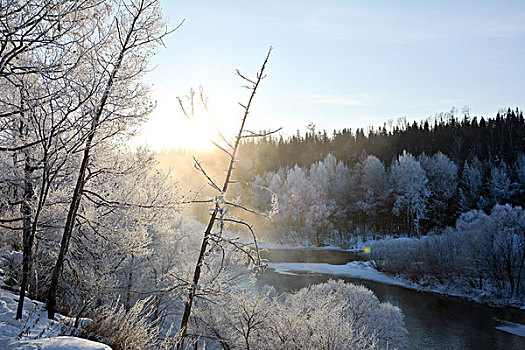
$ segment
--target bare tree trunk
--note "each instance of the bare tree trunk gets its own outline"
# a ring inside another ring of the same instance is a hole
[[[180,339],[177,345],[177,350],[182,350],[184,346],[184,342],[187,335],[187,327],[196,290],[201,274],[201,269],[211,233],[221,206],[216,202],[215,207],[205,231],[196,265],[195,266],[192,283],[189,288],[185,303],[184,311],[179,332],[180,336]],[[231,176],[233,171],[237,153],[246,121],[249,113],[249,110],[259,84],[264,77],[264,71],[272,49],[270,48],[255,82],[251,81],[253,84],[252,92],[247,105],[243,106],[245,110],[241,125],[238,132],[230,157],[229,165],[222,189],[220,194],[225,195],[231,180]]]
[[[134,258],[133,253],[131,257],[130,270],[128,276],[128,281],[126,293],[125,309],[127,313],[130,309],[131,298],[131,294],[133,275],[133,266]]]
[[[48,293],[47,307],[48,313],[48,318],[53,319],[56,312],[56,294],[61,271],[63,266],[63,262],[68,249],[69,244],[82,195],[85,183],[85,175],[89,162],[90,153],[93,141],[95,135],[105,106],[113,85],[116,75],[120,69],[135,22],[138,17],[135,17],[134,21],[123,45],[121,51],[109,78],[100,102],[93,116],[91,127],[86,139],[82,160],[77,177],[76,185],[72,197],[60,246],[59,254],[54,268],[51,282]]]
[[[177,345],[177,349],[182,349],[186,335],[187,327],[191,311],[193,300],[195,296],[196,287],[199,281],[201,273],[201,268],[211,232],[218,212],[218,206],[216,206],[205,231],[198,258],[196,266],[195,265],[193,280],[188,292],[188,295],[185,302],[185,306],[180,328],[181,339]]]
[[[53,271],[51,283],[48,292],[47,308],[48,312],[48,318],[53,319],[56,312],[56,295],[60,274],[63,266],[63,262],[68,249],[69,243],[72,233],[83,190],[85,183],[85,174],[89,159],[91,145],[98,122],[98,118],[94,117],[90,133],[87,139],[79,172],[76,184],[69,209],[63,234],[61,241],[59,254]]]
[[[33,169],[29,163],[29,159],[26,154],[25,158],[24,177],[25,175],[23,199],[21,206],[21,210],[23,225],[23,255],[22,278],[19,295],[16,318],[18,320],[22,318],[25,295],[27,288],[32,261],[32,248],[34,240],[34,236],[32,233],[32,214],[31,201],[34,195],[33,184],[31,180]]]

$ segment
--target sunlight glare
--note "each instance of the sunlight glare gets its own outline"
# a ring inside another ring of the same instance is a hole
[[[177,100],[177,95],[169,91],[162,86],[156,86],[152,92],[153,99],[157,102],[157,106],[151,114],[147,123],[143,126],[141,134],[134,140],[132,144],[146,144],[151,148],[157,150],[182,149],[191,150],[210,150],[215,148],[211,140],[225,148],[225,143],[222,139],[215,125],[219,127],[220,131],[227,140],[231,141],[238,126],[240,111],[231,103],[223,102],[235,99],[227,96],[214,96],[210,97],[209,114],[200,106],[195,107],[195,114],[191,120],[185,117]]]

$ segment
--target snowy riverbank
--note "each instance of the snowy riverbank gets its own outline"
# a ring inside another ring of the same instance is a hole
[[[369,261],[353,261],[343,265],[335,265],[324,263],[267,263],[268,267],[283,275],[318,274],[346,277],[377,282],[401,287],[419,291],[435,293],[446,296],[459,297],[480,303],[495,306],[502,306],[493,301],[489,302],[482,298],[478,298],[463,293],[452,286],[426,287],[398,277],[394,277],[382,272],[378,271],[373,267],[373,263]],[[525,338],[525,325],[523,324],[496,319],[497,324],[496,329]]]
[[[481,293],[474,295],[463,291],[453,284],[437,284],[429,279],[422,278],[419,284],[398,276],[393,276],[379,271],[373,267],[373,261],[351,261],[344,265],[334,265],[326,263],[295,263],[291,262],[283,263],[267,263],[268,267],[274,269],[277,273],[290,275],[307,273],[314,274],[323,274],[348,277],[353,278],[373,281],[390,285],[394,285],[419,291],[434,293],[446,296],[458,297],[486,305],[500,307],[515,307],[525,310],[525,305],[515,302],[505,302],[492,296],[487,293]]]
[[[15,320],[17,306],[18,296],[4,289],[0,289],[0,349],[14,349],[81,350],[111,350],[110,346],[100,343],[75,337],[67,336],[60,336],[71,319],[60,315],[56,315],[56,320],[48,320],[43,303],[31,300],[26,298],[24,305],[24,312],[22,320]]]
[[[410,284],[400,279],[392,277],[373,268],[370,262],[353,261],[348,263],[345,265],[335,265],[324,263],[267,263],[268,267],[273,269],[278,273],[292,275],[302,273],[321,274],[325,274],[355,278],[374,281],[382,283],[410,288]]]

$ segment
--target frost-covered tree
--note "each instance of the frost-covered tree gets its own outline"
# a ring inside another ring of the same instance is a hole
[[[482,198],[483,174],[482,165],[480,161],[475,158],[470,163],[465,161],[461,174],[459,186],[459,207],[462,212],[465,212],[471,209],[477,209],[484,207],[479,205],[486,201]]]
[[[231,178],[237,158],[240,145],[243,138],[260,136],[245,129],[245,124],[247,120],[254,97],[261,82],[265,75],[265,68],[272,50],[271,46],[263,63],[253,80],[247,78],[237,71],[237,75],[250,85],[246,86],[251,92],[247,103],[243,105],[244,113],[237,134],[233,140],[229,142],[223,135],[224,147],[220,146],[217,142],[210,140],[219,149],[228,155],[228,164],[225,177],[222,185],[218,185],[213,178],[209,176],[200,163],[196,160],[195,165],[206,178],[210,186],[214,189],[216,194],[215,198],[203,201],[212,204],[211,214],[202,238],[193,270],[193,277],[187,288],[187,294],[184,300],[184,309],[179,327],[180,340],[177,344],[177,349],[183,349],[188,335],[188,326],[194,302],[199,290],[202,289],[201,282],[202,269],[206,262],[207,251],[214,248],[217,244],[227,243],[246,253],[245,249],[233,240],[223,237],[225,223],[234,223],[242,225],[247,228],[252,235],[257,255],[258,249],[255,235],[251,226],[245,222],[229,215],[231,207],[254,213],[238,203],[226,200],[227,191],[230,185],[236,182]],[[180,98],[179,103],[185,115],[189,118],[193,117],[194,94],[190,93],[191,114],[187,113]],[[206,104],[205,99],[201,92],[201,101]],[[260,258],[254,262],[260,265]],[[213,229],[217,227],[218,233]]]
[[[428,282],[433,281],[442,286],[449,286],[470,295],[494,302],[509,304],[516,302],[523,303],[525,299],[525,210],[521,207],[514,207],[507,205],[496,205],[489,214],[481,210],[472,210],[462,214],[454,227],[448,227],[439,235],[425,237],[419,240],[403,239],[380,241],[372,245],[372,256],[384,271],[405,276],[417,282],[423,277]]]
[[[369,349],[402,347],[406,341],[406,331],[404,327],[402,314],[398,308],[386,303],[381,303],[371,291],[364,287],[345,283],[341,280],[337,281],[332,280],[325,283],[311,286],[300,290],[284,297],[283,305],[275,308],[276,315],[272,317],[273,323],[271,327],[273,335],[270,348],[281,349]]]
[[[509,289],[511,297],[518,295],[523,296],[524,292],[524,280],[525,274],[524,270],[525,258],[525,211],[520,207],[512,207],[508,204],[504,206],[495,206],[491,213],[491,219],[493,220],[495,227],[492,256],[495,261],[494,262],[498,267],[496,271],[504,270],[505,282],[505,286]]]
[[[428,212],[431,213],[429,219],[439,226],[445,225],[447,221],[447,213],[450,201],[455,194],[458,184],[458,169],[454,162],[441,152],[438,152],[430,157],[423,154],[418,158],[424,170],[428,180],[428,187],[430,194],[428,204]]]
[[[346,204],[348,196],[348,184],[349,170],[342,162],[338,162],[333,155],[328,154],[323,161],[312,164],[309,170],[308,180],[310,184],[310,188],[309,193],[311,205],[309,205],[307,217],[312,226],[315,231],[315,244],[321,245],[324,238],[331,242],[335,242],[334,235],[336,229],[339,233],[339,237],[342,241],[342,232],[346,218]]]
[[[111,170],[100,171],[91,178],[84,190],[84,201],[79,209],[76,228],[77,237],[71,242],[69,262],[66,267],[60,289],[60,293],[73,314],[78,315],[98,303],[107,303],[118,298],[123,302],[125,309],[129,309],[137,300],[146,295],[153,295],[161,289],[153,286],[153,279],[149,273],[153,251],[152,246],[159,235],[158,231],[169,230],[164,227],[173,215],[177,213],[179,200],[175,184],[168,176],[154,169],[155,163],[151,154],[143,150],[138,150],[134,153],[116,151],[111,160]],[[100,163],[108,161],[108,151],[101,160],[93,159],[101,169],[110,169]]]
[[[346,229],[346,224],[348,213],[350,174],[348,167],[341,162],[337,161],[333,155],[329,154],[323,160],[315,163],[309,168],[303,168],[297,165],[288,169],[281,169],[276,173],[270,172],[265,174],[264,178],[257,177],[253,186],[257,189],[254,200],[259,208],[270,208],[270,204],[275,204],[275,213],[273,217],[273,226],[275,230],[284,231],[288,239],[300,244],[313,244],[334,243],[338,237],[339,243],[343,242],[343,234]]]
[[[80,82],[92,87],[93,90],[81,111],[88,129],[83,138],[82,156],[75,179],[75,186],[72,194],[60,245],[60,249],[52,275],[47,303],[48,317],[53,319],[56,308],[56,293],[65,257],[76,221],[77,214],[86,182],[92,149],[106,139],[122,133],[132,126],[141,121],[151,108],[147,98],[148,89],[140,83],[140,78],[145,72],[154,48],[160,43],[167,32],[161,13],[160,4],[154,0],[132,0],[116,3],[111,7],[110,17],[98,25],[95,32],[89,38],[97,43],[85,58],[85,68],[87,73]],[[92,44],[88,39],[87,44]]]
[[[399,217],[404,218],[409,234],[415,233],[420,236],[420,220],[425,217],[427,209],[427,200],[430,194],[428,187],[428,179],[418,160],[405,151],[398,158],[393,160],[390,170],[390,181],[392,185],[394,200],[393,213]]]
[[[491,164],[490,171],[490,177],[488,181],[488,185],[490,198],[490,202],[492,206],[498,204],[504,204],[508,202],[512,196],[514,190],[510,178],[507,164],[502,160],[499,165]]]
[[[357,203],[357,207],[361,210],[365,217],[365,225],[373,227],[374,235],[377,230],[375,223],[381,221],[381,217],[387,215],[388,208],[387,203],[391,190],[388,178],[384,165],[377,157],[369,155],[360,164],[358,173],[359,191],[359,197]]]
[[[518,296],[523,297],[525,288],[524,289],[525,237],[525,211],[520,207],[514,207],[507,205],[496,205],[489,215],[479,211],[473,211],[463,214],[457,221],[455,230],[450,233],[455,238],[456,242],[462,241],[466,248],[468,260],[465,265],[474,271],[475,286],[479,288],[496,288],[505,293],[507,298]]]
[[[286,180],[280,196],[278,197],[283,199],[279,201],[279,213],[286,215],[285,220],[291,223],[292,232],[296,232],[298,239],[309,239],[312,233],[312,228],[306,224],[310,222],[308,215],[310,207],[314,204],[312,201],[312,188],[307,176],[307,172],[302,168],[296,165],[286,172]]]
[[[375,295],[367,288],[340,281],[331,280],[325,283],[314,285],[294,292],[277,295],[271,288],[256,292],[247,286],[237,287],[217,298],[215,302],[198,313],[199,321],[205,325],[202,335],[204,339],[208,337],[216,340],[222,348],[234,349],[378,349],[402,347],[406,342],[406,332],[401,311],[388,303],[381,303]]]
[[[68,160],[76,157],[75,153],[81,143],[78,131],[82,128],[79,110],[86,100],[81,94],[90,88],[77,83],[78,78],[85,66],[80,61],[89,54],[86,43],[99,21],[104,21],[107,7],[99,2],[89,0],[70,2],[59,0],[47,0],[27,3],[12,1],[4,2],[0,16],[3,26],[0,41],[0,83],[2,87],[0,95],[0,117],[2,127],[0,131],[0,152],[9,152],[13,160],[11,167],[13,176],[7,182],[14,188],[10,202],[20,206],[20,217],[14,219],[22,222],[23,252],[22,280],[17,318],[21,317],[25,292],[29,282],[29,273],[32,263],[32,251],[36,233],[39,228],[39,218],[45,206],[53,184],[60,183],[67,174]]]

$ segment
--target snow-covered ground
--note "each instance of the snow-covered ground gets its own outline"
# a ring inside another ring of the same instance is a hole
[[[413,287],[410,283],[397,278],[392,277],[376,270],[372,267],[370,262],[355,261],[347,263],[346,265],[335,265],[324,263],[267,263],[268,267],[273,269],[277,272],[283,274],[311,273],[328,274],[374,281],[387,284],[401,286],[409,288]]]
[[[30,300],[26,298],[24,305],[24,312],[22,320],[15,320],[17,306],[18,296],[4,289],[0,289],[0,349],[34,349],[57,350],[111,350],[110,346],[96,342],[69,336],[59,336],[69,320],[68,318],[60,315],[56,315],[56,320],[49,320],[43,307],[43,303]]]

